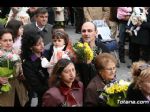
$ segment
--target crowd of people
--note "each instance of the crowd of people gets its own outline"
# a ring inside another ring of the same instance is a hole
[[[110,106],[106,101],[99,96],[106,86],[116,82],[118,61],[116,58],[107,47],[100,38],[96,38],[98,33],[97,26],[91,21],[96,20],[102,20],[107,23],[111,30],[112,38],[116,39],[118,36],[119,58],[121,63],[125,63],[125,43],[128,37],[129,43],[129,57],[132,61],[131,66],[132,81],[127,90],[126,98],[123,100],[130,101],[148,101],[148,103],[140,106],[150,106],[150,67],[149,63],[150,57],[150,52],[149,48],[150,44],[150,9],[147,7],[143,7],[146,13],[147,20],[145,21],[140,20],[140,15],[136,15],[138,18],[137,24],[133,24],[133,22],[130,28],[127,23],[130,19],[132,23],[131,17],[134,12],[133,7],[66,7],[11,7],[6,24],[1,26],[0,33],[0,107],[14,106],[31,107],[81,107]],[[74,21],[71,16],[67,18],[66,14],[72,15],[73,12],[75,15],[75,27],[76,25],[75,33],[81,33],[81,37],[78,41],[78,43],[88,44],[87,45],[93,52],[92,56],[93,56],[92,60],[78,61],[80,60],[74,48],[74,43],[70,40],[69,36],[65,30],[66,26],[70,20],[72,25],[74,25]],[[118,106],[139,106],[138,104],[121,104]],[[0,10],[4,10],[2,6]],[[134,25],[136,29],[132,29]],[[6,87],[6,83],[10,87]]]

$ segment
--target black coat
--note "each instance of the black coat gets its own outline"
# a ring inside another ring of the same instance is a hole
[[[147,22],[143,22],[141,25],[141,27],[137,34],[137,37],[133,37],[135,36],[131,37],[131,42],[134,43],[142,45],[150,45],[150,9],[148,9]]]
[[[139,89],[135,89],[134,87],[135,85],[133,82],[129,87],[127,92],[127,96],[125,100],[126,101],[132,101],[133,103],[125,103],[120,105],[123,106],[132,106],[130,107],[135,106],[139,106],[137,107],[141,106],[145,106],[143,107],[150,106],[150,100],[149,102],[148,100],[142,93]],[[137,104],[139,102],[141,101],[141,102],[145,101],[146,103],[144,104]],[[136,104],[133,104],[135,101]],[[147,102],[149,103],[147,104],[146,105]]]
[[[32,98],[34,94],[32,93],[37,93],[38,97],[40,102],[38,103],[41,103],[41,99],[45,91],[48,90],[48,79],[49,75],[46,68],[42,68],[41,65],[41,60],[42,59],[38,58],[37,59],[33,61],[29,59],[24,61],[23,61],[22,65],[23,67],[23,71],[25,78],[25,83],[29,92],[29,97]]]

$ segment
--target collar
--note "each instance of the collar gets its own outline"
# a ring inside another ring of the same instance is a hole
[[[61,93],[66,96],[67,95],[72,91],[70,90],[76,90],[80,88],[81,88],[79,84],[79,81],[75,80],[72,84],[71,88],[66,85],[65,83],[61,82],[59,88]]]
[[[33,53],[30,57],[31,61],[33,61],[33,62],[37,60],[38,59],[40,59],[40,57],[38,57]],[[44,53],[41,53],[41,58],[43,54]]]
[[[109,81],[103,79],[101,75],[99,73],[98,75],[101,80],[102,80],[105,85],[112,83],[114,83],[116,81],[116,77],[113,79]]]
[[[44,25],[42,28],[38,26],[37,21],[35,24],[37,28],[41,31],[46,27]]]

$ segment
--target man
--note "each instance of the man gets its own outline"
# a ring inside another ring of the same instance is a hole
[[[86,22],[82,25],[81,29],[81,33],[82,35],[81,41],[86,42],[88,42],[90,46],[92,49],[96,47],[97,47],[102,50],[100,51],[102,52],[109,52],[105,45],[99,40],[101,39],[96,38],[98,30],[97,32],[97,28],[95,24],[91,22]]]
[[[27,33],[31,30],[35,30],[35,32],[40,33],[41,33],[42,37],[43,37],[44,45],[46,49],[50,46],[48,45],[51,44],[51,33],[52,25],[48,24],[48,12],[46,8],[41,7],[37,9],[35,13],[35,18],[36,18],[35,22],[33,22],[30,24],[25,25],[24,28],[24,33]]]
[[[82,36],[80,40],[80,42],[87,42],[92,50],[94,51],[94,55],[97,55],[102,52],[109,52],[109,51],[100,40],[96,38],[97,33],[97,29],[95,25],[91,22],[86,22],[82,25],[81,32]],[[84,85],[85,89],[86,87],[90,81],[96,74],[96,70],[94,65],[92,61],[88,61],[85,63],[77,63],[76,65],[77,71],[79,74],[79,76]]]

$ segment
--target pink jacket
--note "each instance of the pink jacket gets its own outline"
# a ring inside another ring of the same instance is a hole
[[[118,7],[117,12],[117,18],[120,20],[124,19],[126,17],[124,16],[131,15],[132,9],[131,7]]]

